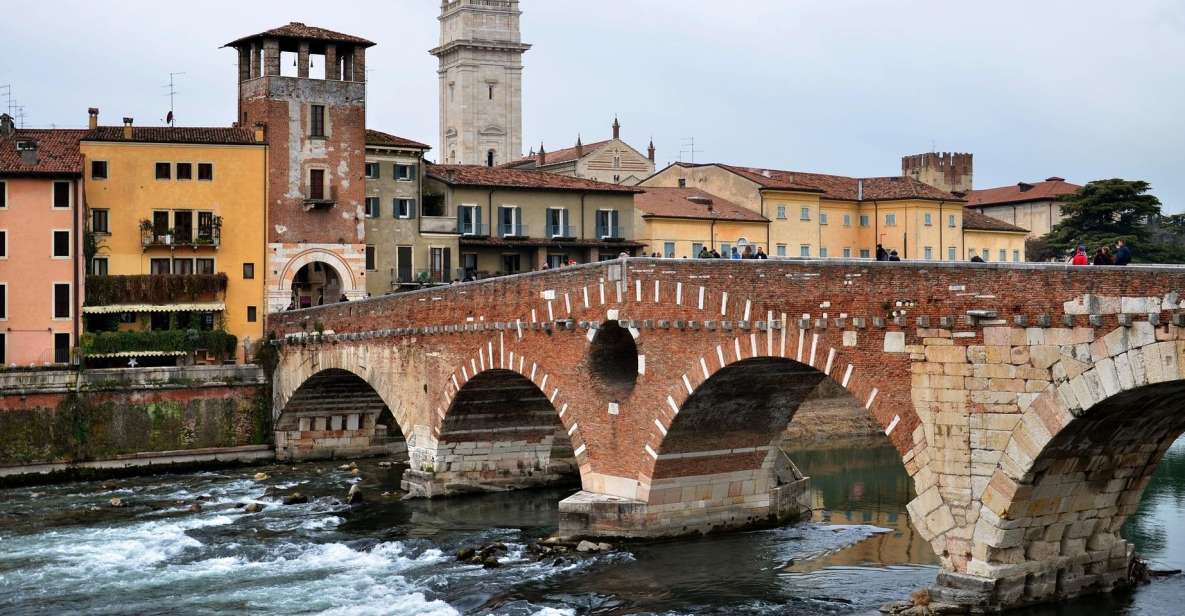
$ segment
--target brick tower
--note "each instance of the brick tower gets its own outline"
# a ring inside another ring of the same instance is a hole
[[[519,0],[441,0],[441,44],[429,52],[439,59],[440,99],[440,155],[442,163],[496,165],[522,157],[522,55],[532,46],[521,42]]]
[[[294,22],[284,26],[241,38],[225,45],[238,50],[238,120],[242,126],[263,126],[268,141],[267,184],[267,225],[268,261],[264,266],[268,311],[284,310],[290,303],[302,305],[337,302],[342,295],[354,300],[366,296],[364,227],[365,173],[365,50],[375,44],[365,39]]]
[[[973,188],[973,157],[972,153],[936,152],[919,154],[902,157],[902,175],[914,178],[924,183],[948,192],[965,194]]]

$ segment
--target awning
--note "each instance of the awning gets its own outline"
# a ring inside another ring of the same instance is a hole
[[[84,306],[82,310],[83,314],[105,314],[128,313],[159,312],[222,312],[225,308],[225,304],[221,302],[213,302],[209,303],[184,303],[159,305],[145,304],[124,304],[97,306]]]
[[[188,353],[181,351],[125,351],[125,352],[94,354],[87,354],[86,358],[123,358],[146,357],[173,357],[186,355]]]

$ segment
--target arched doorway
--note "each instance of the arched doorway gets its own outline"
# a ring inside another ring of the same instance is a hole
[[[291,289],[293,306],[297,308],[305,308],[339,301],[343,293],[343,286],[341,278],[333,267],[326,263],[319,261],[313,261],[301,267],[293,278]]]

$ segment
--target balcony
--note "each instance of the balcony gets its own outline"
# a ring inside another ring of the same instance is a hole
[[[420,231],[424,233],[432,233],[453,234],[458,232],[458,219],[455,217],[433,216],[420,216]]]
[[[499,237],[507,239],[521,239],[529,237],[529,230],[528,226],[520,223],[501,223],[499,226]]]
[[[548,233],[547,237],[554,239],[575,239],[577,234],[574,226],[564,225],[553,225],[555,224],[547,226]]]
[[[157,247],[190,247],[194,249],[205,247],[217,249],[220,247],[222,220],[220,216],[214,216],[207,224],[200,223],[195,230],[192,226],[183,226],[170,228],[147,219],[141,220],[140,225],[142,248],[147,249]]]
[[[337,196],[337,186],[331,186],[327,189],[318,189],[314,186],[306,188],[308,196],[303,200],[303,209],[307,212],[316,209],[328,209],[336,206]]]
[[[463,237],[489,237],[489,226],[481,223],[460,221],[456,231]]]

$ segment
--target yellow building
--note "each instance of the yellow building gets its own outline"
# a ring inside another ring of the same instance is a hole
[[[87,264],[87,296],[83,311],[88,337],[82,342],[88,358],[125,363],[132,357],[141,365],[190,361],[205,362],[244,360],[248,347],[263,336],[266,229],[266,147],[262,131],[240,128],[134,127],[128,117],[123,127],[97,126],[97,110],[91,110],[91,130],[81,142],[88,227],[97,247]],[[113,331],[147,332],[115,339]],[[238,338],[234,341],[217,332],[226,332]]]
[[[954,261],[968,259],[965,234],[973,232],[976,242],[983,244],[983,238],[992,237],[992,261],[998,260],[997,242],[1007,246],[1009,261],[1014,249],[1019,249],[1019,260],[1024,260],[1023,241],[1016,248],[1014,235],[1025,231],[1008,223],[978,229],[965,227],[965,200],[909,177],[860,178],[713,164],[675,163],[642,182],[641,187],[674,187],[693,188],[725,198],[769,219],[769,253],[776,257],[839,258],[876,258],[878,244],[888,251],[896,251],[902,260],[939,260]]]
[[[734,247],[742,255],[747,247],[754,252],[759,248],[768,250],[770,221],[763,216],[720,197],[692,188],[651,187],[634,197],[637,241],[645,244],[643,251],[647,254],[657,253],[666,258],[697,258],[703,249],[714,250],[723,256],[728,256]]]
[[[1025,241],[1029,234],[1028,230],[987,215],[968,209],[964,214],[964,240],[966,248],[966,257],[968,260],[978,255],[984,262],[1021,262],[1026,260]]]

